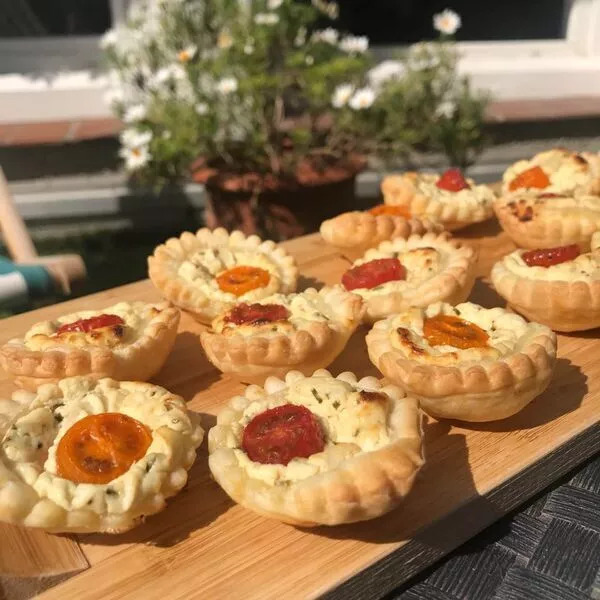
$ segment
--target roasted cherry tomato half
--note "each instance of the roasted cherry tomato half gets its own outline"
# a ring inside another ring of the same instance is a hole
[[[571,245],[544,249],[537,249],[524,252],[521,256],[524,262],[531,267],[535,266],[548,267],[570,261],[576,258],[580,255],[580,248],[576,243]]]
[[[436,183],[436,186],[440,189],[453,192],[457,192],[471,187],[463,175],[460,169],[456,168],[450,168],[442,174]]]
[[[87,332],[96,329],[118,325],[124,325],[125,321],[119,316],[108,314],[104,314],[85,319],[81,319],[67,324],[62,325],[57,329],[56,334],[57,335],[68,332]]]
[[[386,282],[398,280],[402,280],[406,278],[406,269],[397,258],[386,258],[382,259],[376,259],[355,267],[347,271],[342,278],[342,283],[347,290],[359,289],[362,288],[371,289]]]
[[[234,294],[240,296],[248,292],[268,285],[270,278],[269,272],[261,268],[257,267],[241,265],[232,268],[220,274],[216,277],[217,283],[222,291]]]
[[[237,325],[248,324],[254,324],[252,325],[285,320],[290,316],[289,310],[284,306],[276,304],[262,304],[256,303],[252,304],[242,303],[234,307],[225,318],[225,322],[233,323]]]
[[[477,347],[484,347],[488,345],[489,336],[485,331],[475,324],[462,319],[456,316],[450,315],[439,314],[433,317],[425,319],[423,326],[424,336],[431,346],[447,345],[461,349],[465,349]]]
[[[550,179],[540,166],[534,166],[518,174],[509,184],[509,190],[514,191],[521,188],[532,188],[543,189],[550,185]]]

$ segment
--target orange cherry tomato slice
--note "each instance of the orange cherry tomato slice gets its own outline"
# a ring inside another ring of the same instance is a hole
[[[518,174],[509,184],[509,190],[514,191],[521,188],[532,188],[543,189],[550,185],[550,179],[542,169],[540,166],[534,166]]]
[[[524,262],[531,267],[535,266],[548,267],[570,261],[576,258],[580,255],[580,247],[576,244],[545,249],[537,249],[524,252],[521,256]]]
[[[411,214],[407,206],[403,205],[392,205],[380,204],[368,210],[369,213],[375,216],[385,215],[394,216],[398,216],[406,218],[411,218]]]
[[[241,265],[232,268],[219,274],[216,278],[217,283],[222,291],[234,294],[238,297],[248,292],[258,288],[265,287],[270,282],[270,276],[269,272],[261,268],[249,266]]]
[[[73,425],[60,440],[56,451],[57,471],[60,477],[78,483],[104,484],[109,482],[126,472],[136,462],[144,456],[152,441],[152,434],[146,426],[133,418],[121,413],[103,413],[85,417]]]
[[[465,178],[460,169],[456,168],[449,168],[440,177],[436,183],[436,186],[440,189],[453,192],[458,192],[464,189],[468,189],[471,187]]]
[[[56,334],[57,335],[68,332],[88,332],[95,329],[114,326],[117,325],[124,325],[125,321],[117,315],[105,314],[100,315],[85,319],[81,319],[73,322],[62,325],[57,329]]]
[[[342,276],[342,285],[349,291],[362,288],[371,289],[386,282],[398,280],[402,280],[406,278],[406,269],[397,258],[384,258],[373,260],[350,269]]]
[[[286,465],[294,458],[306,458],[323,450],[325,443],[321,427],[316,417],[309,409],[301,405],[287,404],[264,411],[255,416],[245,427],[242,439],[242,448],[252,461],[264,464],[281,464]]]
[[[482,329],[478,326],[455,316],[439,314],[433,317],[425,319],[423,327],[424,335],[428,342],[431,346],[448,345],[461,349],[465,349],[479,347],[486,347],[490,336]]]

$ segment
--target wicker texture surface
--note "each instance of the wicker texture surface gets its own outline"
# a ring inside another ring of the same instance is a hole
[[[532,500],[515,513],[501,519],[441,561],[386,597],[389,600],[600,600],[600,457],[596,457],[573,472],[557,486]]]

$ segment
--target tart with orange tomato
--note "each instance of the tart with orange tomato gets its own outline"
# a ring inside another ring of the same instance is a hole
[[[600,327],[600,233],[595,233],[592,239],[590,252],[582,253],[577,245],[525,251],[517,250],[496,263],[492,269],[491,280],[496,290],[509,304],[515,310],[529,319],[543,323],[557,331],[565,332],[586,330]]]
[[[98,311],[82,311],[61,316],[53,320],[36,323],[20,338],[11,339],[0,348],[0,364],[18,386],[31,390],[44,383],[55,382],[65,377],[84,375],[95,377],[110,377],[121,380],[148,380],[161,369],[173,346],[181,313],[166,303],[152,304],[141,302],[122,302]]]
[[[392,206],[401,206],[416,218],[431,218],[442,224],[445,229],[451,231],[489,219],[493,214],[493,202],[496,196],[488,185],[477,185],[471,178],[465,177],[459,169],[451,168],[441,174],[409,172],[387,176],[382,180],[381,189],[385,204]]]
[[[309,377],[293,370],[283,379],[269,377],[263,387],[253,385],[246,388],[243,395],[233,397],[217,416],[217,424],[209,431],[209,467],[215,479],[230,497],[241,505],[262,515],[300,526],[333,525],[375,518],[395,508],[410,491],[416,474],[424,462],[422,451],[422,420],[418,402],[393,385],[373,377],[358,378],[352,373],[346,372],[334,377],[326,370],[319,370]]]
[[[210,361],[221,371],[232,375],[246,382],[263,382],[268,375],[284,376],[287,371],[295,369],[307,374],[327,366],[340,354],[353,332],[361,322],[364,310],[361,297],[338,288],[325,287],[318,291],[310,288],[300,293],[287,295],[277,294],[251,304],[239,303],[214,319],[211,330],[201,332],[201,343]]]
[[[269,240],[263,241],[255,235],[247,237],[240,231],[229,233],[223,228],[212,230],[202,228],[195,233],[185,232],[178,238],[172,238],[155,249],[154,253],[148,260],[150,279],[162,294],[175,305],[189,312],[202,323],[209,324],[218,315],[239,302],[254,302],[276,293],[292,293],[296,288],[298,272],[294,259],[280,246]]]
[[[41,386],[35,394],[22,391],[11,409],[3,408],[10,421],[0,440],[0,520],[22,526],[40,528],[53,532],[90,532],[121,533],[137,525],[147,516],[159,512],[165,507],[167,498],[176,494],[185,484],[203,436],[203,431],[196,416],[188,413],[183,399],[158,386],[136,382],[119,382],[109,379],[96,380],[88,377],[74,377]]]
[[[406,238],[414,234],[420,235],[430,231],[437,232],[442,231],[442,226],[432,217],[423,216],[419,217],[411,216],[407,206],[382,204],[365,211],[355,211],[344,213],[336,217],[323,222],[320,229],[320,233],[325,241],[338,249],[346,256],[350,258],[358,258],[368,249],[378,246],[382,241],[389,240],[397,237]]]
[[[583,194],[600,195],[600,156],[588,152],[576,153],[563,148],[555,148],[539,153],[527,160],[520,160],[509,167],[503,175],[503,194],[511,194],[517,192],[547,193],[563,195]]]
[[[522,317],[499,307],[487,309],[472,303],[464,303],[454,306],[444,303],[437,303],[424,308],[413,308],[392,316],[375,324],[366,339],[370,359],[386,378],[420,400],[423,410],[434,417],[480,422],[504,419],[518,412],[545,390],[551,379],[556,357],[556,336],[547,326],[537,323],[529,323]]]
[[[423,236],[412,236],[405,240],[401,238],[383,242],[376,248],[368,250],[362,258],[354,262],[342,277],[342,287],[362,297],[365,303],[365,322],[372,322],[412,306],[424,306],[439,301],[458,303],[467,299],[474,285],[477,254],[472,248],[449,238],[447,234],[428,233]]]

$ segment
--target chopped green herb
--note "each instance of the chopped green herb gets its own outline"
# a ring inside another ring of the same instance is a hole
[[[334,409],[338,409],[340,406],[340,402],[338,401],[334,401],[332,404],[332,405]]]
[[[313,395],[319,404],[322,404],[323,400],[315,388],[312,388],[311,391]]]
[[[118,495],[118,492],[112,488],[111,489],[110,487],[106,489],[106,494],[109,495],[114,495],[114,496]]]

